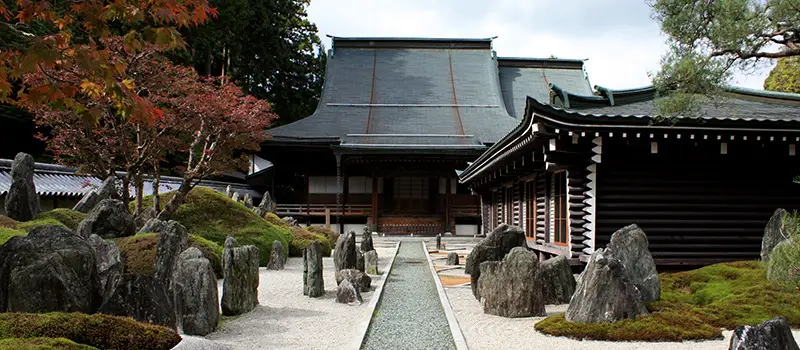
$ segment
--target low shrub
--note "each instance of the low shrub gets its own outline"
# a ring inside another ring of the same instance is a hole
[[[102,349],[170,349],[180,342],[181,338],[175,330],[161,326],[138,322],[130,318],[98,314],[89,315],[78,313],[53,313],[39,314],[17,313],[2,313],[0,317],[0,338],[66,338],[76,343],[83,344]]]
[[[289,256],[298,257],[302,256],[303,249],[305,249],[310,244],[315,241],[319,242],[322,256],[330,256],[332,248],[329,239],[323,234],[313,233],[300,227],[291,227],[292,236],[289,249]]]
[[[273,242],[278,239],[285,248],[285,254],[288,254],[290,231],[281,228],[256,215],[252,210],[216,191],[202,187],[195,187],[188,195],[184,204],[180,206],[172,218],[187,227],[190,233],[199,236],[222,246],[228,235],[233,235],[241,245],[254,245],[260,249],[261,265],[267,265]],[[162,195],[162,202],[166,204],[175,192],[169,192]],[[152,196],[144,198],[145,209],[152,205]]]
[[[609,324],[581,324],[568,322],[561,316],[552,316],[538,323],[535,328],[545,334],[603,340],[655,341],[660,340],[675,341],[693,339],[710,339],[718,337],[719,328],[733,329],[742,325],[754,325],[777,316],[784,316],[793,327],[800,327],[800,294],[772,283],[766,278],[766,268],[758,261],[742,261],[712,265],[690,271],[660,274],[661,290],[661,300],[648,304],[648,309],[653,313],[648,317]],[[675,336],[668,336],[666,332],[673,332]]]
[[[133,236],[114,239],[125,261],[125,273],[150,276],[153,274],[153,267],[156,257],[158,237],[156,233],[141,233]],[[195,235],[190,235],[189,240],[189,245],[198,248],[210,262],[217,278],[223,278],[222,263],[221,264],[223,248],[215,243]]]
[[[324,234],[332,245],[335,245],[339,237],[339,234],[328,228],[323,226],[310,226],[306,229],[313,233]]]
[[[48,219],[53,219],[61,223],[72,230],[76,230],[81,221],[85,220],[86,214],[80,212],[65,208],[59,208],[40,213],[36,218],[37,220]]]
[[[15,228],[18,223],[16,220],[12,219],[8,216],[0,215],[0,227],[11,228]]]
[[[27,235],[27,233],[23,231],[14,229],[12,228],[0,227],[0,244],[3,244],[13,237],[18,236],[23,236]]]
[[[16,229],[23,231],[27,233],[38,227],[45,226],[51,226],[53,225],[58,226],[62,226],[67,227],[66,225],[52,217],[44,218],[39,219],[39,218],[29,221],[21,222],[16,225]]]
[[[62,338],[9,338],[7,339],[0,339],[0,350],[98,350],[97,348],[86,345],[76,343],[68,339]]]

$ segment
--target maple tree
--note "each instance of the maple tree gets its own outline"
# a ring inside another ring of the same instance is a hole
[[[160,0],[146,1],[124,0],[85,0],[66,2],[43,0],[17,0],[16,3],[0,3],[0,14],[5,20],[0,26],[0,102],[28,108],[36,108],[44,105],[76,112],[85,120],[94,123],[101,117],[91,104],[113,101],[115,113],[126,118],[154,119],[159,112],[149,101],[138,96],[132,79],[126,74],[128,70],[124,61],[116,60],[113,51],[104,44],[107,38],[122,36],[121,44],[126,52],[136,53],[149,44],[175,48],[183,47],[184,43],[178,31],[179,28],[201,24],[216,14],[216,10],[210,7],[207,0]],[[30,75],[36,75],[41,79],[24,79]]]

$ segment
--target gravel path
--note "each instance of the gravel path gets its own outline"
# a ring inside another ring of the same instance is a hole
[[[370,319],[369,303],[375,291],[364,292],[364,304],[356,306],[335,303],[336,283],[332,258],[323,258],[325,294],[322,298],[310,298],[302,295],[302,258],[290,258],[282,271],[271,271],[260,267],[259,304],[252,312],[234,317],[224,317],[217,331],[204,338],[216,344],[229,347],[233,349],[344,349],[351,348],[355,340],[356,344],[364,329],[357,329],[358,325]],[[382,272],[394,252],[394,242],[376,242],[376,247],[379,257],[379,266]],[[192,342],[187,342],[186,349],[206,349]],[[371,276],[374,285],[382,276]],[[219,292],[221,297],[222,287],[220,279]]]
[[[449,326],[440,302],[421,242],[417,241],[403,241],[384,289],[382,298],[376,309],[365,340],[362,349],[455,349]]]

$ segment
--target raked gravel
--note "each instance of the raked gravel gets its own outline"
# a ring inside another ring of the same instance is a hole
[[[204,338],[233,349],[348,349],[363,333],[363,329],[357,329],[360,324],[371,317],[368,307],[374,291],[364,293],[364,304],[356,306],[335,303],[336,283],[332,258],[323,258],[325,290],[325,295],[320,298],[310,298],[302,295],[302,258],[290,258],[282,271],[272,271],[260,268],[259,305],[251,312],[233,317],[224,317],[217,331]],[[382,270],[394,253],[394,243],[375,243],[379,258],[379,266]],[[219,280],[219,295],[222,296],[222,281]],[[381,276],[372,276],[374,285]]]
[[[362,349],[456,349],[453,340],[444,311],[439,300],[437,290],[420,241],[403,241],[401,245],[374,316],[367,333]]]

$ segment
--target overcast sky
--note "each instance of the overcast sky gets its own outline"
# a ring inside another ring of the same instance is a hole
[[[497,36],[493,45],[499,56],[534,57],[550,57],[588,59],[586,65],[591,84],[618,89],[645,86],[651,84],[647,73],[656,71],[662,54],[666,51],[665,38],[660,32],[659,26],[651,17],[650,9],[643,0],[604,0],[596,1],[574,0],[312,0],[308,11],[310,20],[317,25],[326,47],[330,48],[330,39],[324,35],[367,37],[430,37],[483,38]],[[734,85],[761,89],[769,68],[751,75],[736,74]]]

